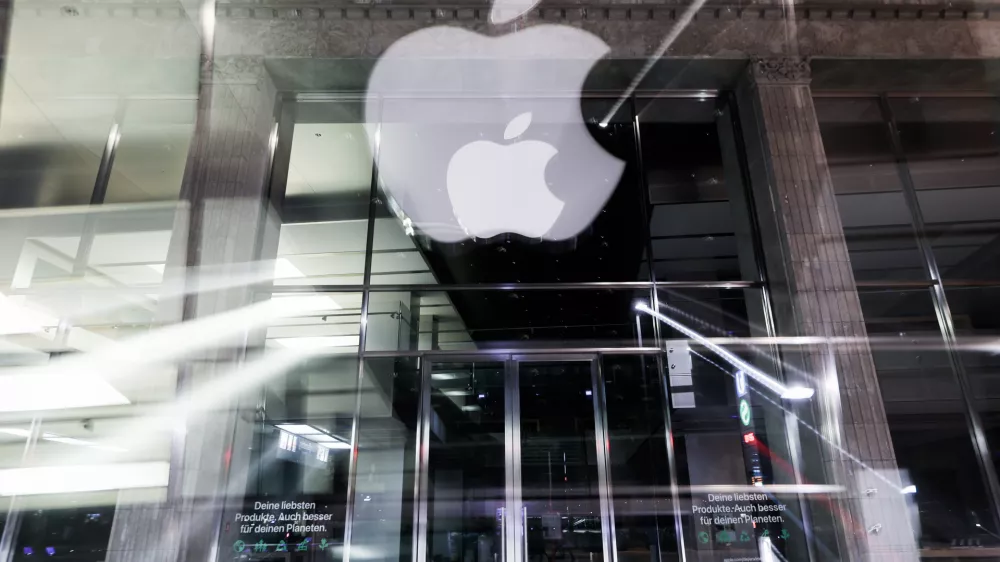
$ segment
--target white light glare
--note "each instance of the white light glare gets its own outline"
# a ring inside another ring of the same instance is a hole
[[[323,433],[319,430],[309,425],[295,424],[280,424],[275,426],[276,427],[290,433],[298,435],[314,435]]]
[[[9,297],[0,293],[0,335],[26,334],[40,332],[47,328],[57,327],[59,323],[58,319],[42,312],[24,306],[23,298]]]
[[[904,487],[899,491],[903,494],[914,494],[918,491],[915,485],[909,485]]]
[[[359,344],[359,336],[311,336],[313,337],[283,338],[274,338],[275,342],[287,348],[294,349],[313,349],[335,347],[344,347],[357,348]]]
[[[277,424],[275,427],[289,433],[301,436],[306,439],[322,447],[329,449],[350,449],[351,445],[334,436],[327,434],[323,430],[310,425],[300,424]]]
[[[92,373],[24,372],[0,376],[0,412],[17,412],[41,410],[57,410],[73,408],[130,404],[129,400],[105,380]]]
[[[781,399],[792,400],[803,400],[811,398],[815,392],[813,389],[799,386],[791,387],[781,394]]]
[[[163,487],[167,485],[170,465],[166,462],[147,462],[145,463],[121,463],[98,465],[54,466],[10,469],[0,470],[0,496],[13,496],[47,494],[58,494],[155,487]]]
[[[30,431],[24,429],[16,428],[0,428],[0,433],[3,433],[20,437],[26,438],[30,437]]]
[[[274,263],[274,278],[278,279],[301,278],[306,276],[286,258],[278,258]]]
[[[319,445],[328,449],[350,449],[351,445],[348,443],[340,441],[330,443],[319,443]]]
[[[777,380],[749,364],[730,352],[694,330],[659,312],[652,309],[644,302],[640,301],[635,304],[635,309],[647,313],[708,348],[720,357],[738,369],[742,370],[749,376],[776,394],[785,399],[792,399],[797,400],[810,398],[814,393],[814,389],[798,386],[791,388],[787,387]]]
[[[271,303],[283,307],[287,307],[288,311],[295,313],[318,312],[324,311],[341,310],[343,307],[332,298],[326,295],[273,294]]]

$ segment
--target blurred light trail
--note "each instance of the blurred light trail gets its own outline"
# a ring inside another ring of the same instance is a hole
[[[697,12],[705,4],[706,0],[694,0],[680,16],[675,24],[656,50],[648,59],[625,91],[618,99],[604,118],[598,123],[602,128],[607,126],[615,114],[632,94],[644,78],[651,70],[655,64],[665,53],[694,18]]]
[[[186,431],[186,427],[194,422],[204,415],[221,407],[232,407],[235,399],[251,391],[258,391],[261,386],[276,376],[283,374],[304,360],[318,354],[301,350],[284,349],[270,352],[256,359],[216,374],[211,380],[181,393],[173,400],[149,411],[124,426],[122,431],[108,435],[104,441],[128,449],[138,449],[150,435],[167,431]],[[80,459],[93,458],[85,451],[79,451]]]
[[[58,494],[141,488],[162,487],[167,485],[170,465],[166,462],[146,462],[144,463],[126,463],[83,465],[46,466],[9,469],[0,470],[0,496],[14,496],[48,494]]]
[[[694,330],[657,311],[653,311],[645,302],[640,302],[635,305],[636,310],[644,312],[660,320],[690,338],[704,345],[725,360],[745,373],[756,381],[784,399],[793,400],[799,400],[811,398],[814,393],[813,389],[800,386],[789,387],[741,359],[729,351],[714,343]]]
[[[781,411],[792,416],[799,424],[807,429],[818,437],[828,446],[878,478],[887,484],[895,491],[902,491],[901,487],[887,479],[860,459],[827,438],[818,430],[808,423],[803,420],[780,404],[772,400],[765,394],[750,386],[750,391],[777,408]],[[721,371],[734,377],[734,375],[719,365],[700,354],[697,354],[708,363],[714,366]]]
[[[315,307],[314,297],[306,295],[262,302],[238,309],[162,328],[88,353],[64,356],[43,366],[9,368],[0,371],[0,411],[36,411],[129,403],[111,384],[115,378],[140,373],[143,367],[152,364],[173,362],[194,352],[211,348],[232,341],[241,341],[247,332],[264,325],[273,319],[295,315]]]

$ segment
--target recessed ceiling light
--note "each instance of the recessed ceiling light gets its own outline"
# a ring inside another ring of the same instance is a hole
[[[280,293],[272,295],[272,300],[281,305],[289,307],[301,312],[314,312],[340,310],[344,308],[332,298],[326,295],[296,294]]]
[[[350,348],[356,348],[359,344],[359,336],[314,336],[310,337],[286,338],[275,338],[273,341],[287,348],[294,349],[315,349],[339,347]]]
[[[9,297],[0,293],[0,335],[22,334],[40,332],[47,328],[58,326],[59,322],[57,318],[25,306],[23,297]]]
[[[286,258],[278,258],[274,263],[274,279],[301,278],[306,276]]]
[[[322,432],[313,426],[301,424],[281,424],[274,426],[278,428],[293,434],[307,436],[321,434]]]
[[[88,446],[93,444],[90,442],[78,439],[67,437],[49,436],[47,437],[43,437],[44,440],[54,442],[70,445],[81,446]]]
[[[28,438],[30,435],[30,431],[24,429],[18,428],[0,428],[0,433],[3,433],[20,437]]]

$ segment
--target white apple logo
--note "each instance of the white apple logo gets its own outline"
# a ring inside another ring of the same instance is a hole
[[[440,242],[456,242],[474,237],[485,238],[506,232],[555,241],[576,236],[593,221],[615,189],[625,164],[602,148],[589,133],[582,117],[580,96],[584,81],[594,63],[608,52],[608,46],[596,36],[576,28],[562,25],[538,25],[494,38],[447,25],[426,28],[407,35],[390,46],[376,64],[369,79],[365,112],[370,144],[378,156],[379,182],[392,200],[392,207],[410,220],[416,229]],[[491,20],[495,24],[509,21],[532,8],[537,0],[493,0]],[[522,1],[531,4],[510,5]]]
[[[462,147],[452,157],[447,170],[447,188],[454,212],[459,223],[467,233],[475,237],[488,238],[504,232],[511,232],[534,238],[541,237],[550,230],[564,207],[564,203],[551,193],[545,183],[545,167],[558,150],[550,144],[539,141],[526,141],[503,145],[487,141],[475,141]],[[530,124],[531,113],[524,113],[512,120],[504,133],[504,139],[509,140],[519,137]]]

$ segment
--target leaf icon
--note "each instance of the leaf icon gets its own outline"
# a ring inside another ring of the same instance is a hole
[[[525,112],[513,118],[508,124],[504,133],[504,138],[507,140],[513,139],[524,133],[531,123],[532,116],[532,112]]]
[[[516,18],[529,11],[541,1],[539,0],[493,0],[493,3],[490,15],[490,21],[495,24],[499,24],[506,23]]]

